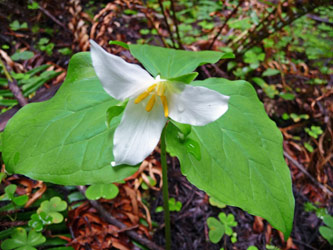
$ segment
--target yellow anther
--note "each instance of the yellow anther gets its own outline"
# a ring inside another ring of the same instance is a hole
[[[156,88],[157,84],[154,84],[150,86],[147,90],[149,93],[151,92]]]
[[[163,95],[164,96],[160,96],[162,103],[164,111],[164,116],[167,117],[168,117],[168,107],[167,98]]]
[[[137,104],[146,98],[149,94],[149,92],[146,92],[146,91],[142,93],[134,100],[135,105],[136,104]]]
[[[152,109],[155,103],[156,99],[156,94],[153,94],[149,100],[147,104],[145,109],[146,109],[147,112],[150,112]]]
[[[140,94],[134,101],[135,104],[137,104],[141,102],[143,100],[148,97],[149,94],[156,88],[157,84],[155,84],[151,85],[151,86],[147,88],[147,90]]]
[[[157,89],[157,95],[159,96],[163,96],[165,91],[165,84],[163,83],[159,83]]]

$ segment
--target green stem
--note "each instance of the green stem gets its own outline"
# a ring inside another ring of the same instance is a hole
[[[165,248],[166,250],[170,250],[171,248],[171,240],[170,219],[169,204],[168,183],[167,171],[166,152],[165,136],[166,126],[163,130],[161,137],[161,155],[162,173],[163,187],[162,185],[163,197],[164,218],[165,222],[165,237],[166,243]]]

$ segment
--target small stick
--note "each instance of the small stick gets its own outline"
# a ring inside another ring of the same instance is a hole
[[[171,29],[167,20],[167,18],[163,5],[162,0],[158,0],[161,10],[162,14],[163,14],[164,20],[166,24],[168,32],[170,36],[171,42],[172,40],[173,47],[175,47],[175,44],[171,30]]]
[[[116,226],[122,230],[126,230],[125,233],[131,238],[140,243],[144,245],[150,249],[163,250],[163,248],[157,245],[153,242],[142,236],[132,230],[127,230],[130,229],[126,225],[119,221],[103,208],[103,206],[97,201],[93,200],[89,200],[89,202],[100,214],[107,222]],[[77,186],[77,188],[84,196],[85,194],[85,187],[83,186]]]
[[[1,59],[0,57],[0,63],[3,68],[4,72],[4,73],[8,81],[8,86],[10,90],[13,94],[14,96],[17,100],[21,107],[25,106],[28,103],[24,96],[23,95],[21,90],[18,85],[16,80],[12,78],[7,69],[5,65]]]
[[[302,165],[297,161],[291,157],[288,153],[284,151],[284,156],[294,165],[298,168],[300,169],[300,171],[304,173],[309,179],[326,193],[330,195],[331,196],[333,196],[333,193],[326,187],[322,184],[317,181],[310,173],[309,174],[303,165]]]
[[[213,46],[218,37],[221,33],[223,29],[226,25],[230,18],[236,13],[238,9],[242,4],[244,1],[245,0],[241,0],[231,13],[229,14],[221,27],[218,32],[213,39],[213,40],[209,46],[208,49],[209,51]]]
[[[178,25],[178,21],[176,15],[176,13],[174,5],[174,1],[172,0],[171,1],[171,7],[173,14],[173,20],[176,28],[176,32],[178,43],[179,48],[183,48],[183,47],[180,36]]]
[[[71,33],[71,31],[63,24],[56,18],[47,10],[39,5],[39,7],[38,7],[40,11],[41,11],[47,16],[51,19],[57,24],[60,26],[66,31]],[[29,0],[30,4],[33,3],[31,2],[33,1]]]

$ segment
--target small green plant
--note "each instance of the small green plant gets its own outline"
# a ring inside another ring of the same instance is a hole
[[[172,212],[177,212],[181,211],[182,205],[183,204],[179,201],[176,201],[175,198],[170,198],[168,202],[169,204],[169,210]],[[163,207],[162,206],[158,206],[155,211],[157,212],[161,212],[163,211]]]
[[[1,197],[0,195],[0,200],[10,200],[14,205],[15,206],[24,206],[27,201],[28,201],[28,197],[27,195],[23,195],[17,196],[15,194],[17,187],[15,184],[10,184],[5,188],[5,192]],[[2,208],[7,208],[5,207],[4,207]]]
[[[11,239],[7,239],[2,242],[1,247],[4,250],[10,250],[14,249],[17,250],[38,250],[34,247],[40,245],[46,241],[46,239],[42,234],[37,232],[33,230],[31,230],[27,233],[26,229],[20,227],[15,229],[11,235]]]
[[[23,29],[27,29],[28,27],[27,23],[25,22],[21,24],[20,24],[18,20],[13,21],[12,23],[10,23],[9,27],[14,31],[20,30]]]
[[[59,50],[57,51],[63,55],[67,56],[72,55],[73,51],[69,48],[65,47],[66,48],[57,49]]]
[[[114,198],[118,195],[119,191],[118,187],[114,184],[110,183],[112,184],[95,184],[88,187],[85,194],[88,199],[91,200],[97,200],[101,198],[109,199],[113,199]]]
[[[52,223],[59,223],[63,221],[63,215],[60,213],[58,212],[64,211],[67,207],[67,203],[64,201],[59,197],[55,196],[56,197],[53,197],[49,200],[43,201],[40,206],[37,210],[38,215],[39,214],[43,212],[46,214],[42,216],[45,218],[47,217],[45,216],[50,216],[52,219]]]
[[[328,241],[331,246],[333,246],[333,217],[330,215],[326,215],[324,216],[323,217],[323,222],[327,225],[325,226],[321,226],[319,229],[319,231],[323,238],[324,238]]]
[[[53,51],[54,45],[54,43],[50,42],[49,43],[49,38],[44,38],[46,37],[42,38],[38,41],[38,42],[37,46],[39,50],[46,52],[49,56],[51,56]]]
[[[293,113],[289,114],[285,113],[282,115],[282,119],[286,120],[291,119],[295,122],[298,122],[302,120],[302,119],[306,120],[309,119],[309,115],[307,114],[299,114]]]
[[[28,225],[32,228],[38,232],[42,231],[45,225],[49,225],[52,224],[52,217],[48,215],[44,212],[39,212],[41,213],[36,213],[32,215],[31,214],[31,218],[28,222]]]
[[[222,212],[218,215],[219,219],[219,220],[213,217],[209,217],[207,220],[207,224],[209,228],[209,238],[212,243],[218,243],[222,238],[224,234],[231,236],[231,242],[233,243],[237,241],[237,234],[233,232],[232,227],[238,226],[232,213],[227,215],[226,214]]]
[[[33,1],[30,3],[29,3],[27,7],[29,8],[27,9],[36,10],[34,9],[39,9],[39,4],[37,2]]]
[[[323,131],[320,126],[311,126],[310,130],[309,128],[305,128],[305,132],[311,136],[312,137],[316,139],[319,138],[317,137],[323,133]]]
[[[26,60],[31,59],[34,55],[34,53],[30,51],[21,51],[23,52],[17,51],[19,52],[15,52],[11,57],[11,59],[15,61],[22,60]]]

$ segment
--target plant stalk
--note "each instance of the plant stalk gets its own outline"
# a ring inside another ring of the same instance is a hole
[[[161,137],[161,156],[162,174],[162,178],[163,184],[162,188],[163,196],[163,207],[164,211],[165,229],[165,237],[166,243],[165,248],[166,250],[170,250],[171,248],[171,240],[170,219],[169,203],[168,182],[167,170],[166,153],[166,146],[165,139],[166,127],[164,127]]]

